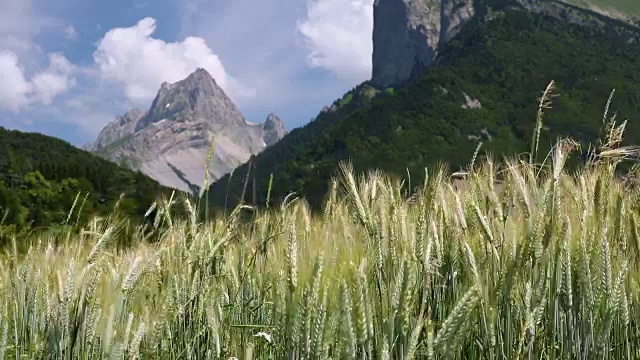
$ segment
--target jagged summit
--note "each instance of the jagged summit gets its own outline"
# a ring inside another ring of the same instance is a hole
[[[153,123],[165,120],[179,121],[196,120],[205,120],[212,126],[220,128],[226,126],[243,126],[244,119],[240,111],[222,89],[217,84],[214,78],[205,69],[199,68],[185,79],[172,84],[164,83],[153,102],[147,115],[137,124],[136,132]]]
[[[284,122],[278,117],[274,114],[270,113],[267,117],[264,123],[263,128],[264,134],[263,138],[266,145],[270,146],[274,144],[287,134],[287,131],[284,127]]]
[[[89,151],[94,151],[104,147],[134,132],[139,120],[147,113],[143,110],[135,108],[118,117],[106,125],[99,134],[97,140],[89,143],[84,146],[83,149]]]
[[[172,84],[166,82],[162,84],[148,111],[142,114],[136,111],[129,116],[127,121],[116,121],[107,125],[95,142],[86,146],[98,154],[115,162],[126,163],[129,167],[140,170],[165,185],[187,191],[197,191],[202,185],[205,178],[205,167],[209,168],[210,178],[214,180],[227,173],[284,136],[284,123],[272,113],[264,123],[249,123],[207,70],[198,68],[186,78]],[[214,150],[211,160],[207,165],[209,152],[213,145]]]
[[[200,81],[207,82],[213,82],[217,84],[214,77],[205,69],[198,67],[195,71],[191,73],[184,79],[179,82],[196,82]],[[160,90],[161,92],[163,89],[172,87],[175,84],[164,81],[161,85]]]

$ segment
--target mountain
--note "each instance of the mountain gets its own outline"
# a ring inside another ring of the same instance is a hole
[[[103,149],[107,146],[131,134],[135,133],[135,129],[138,122],[146,113],[140,109],[134,109],[129,111],[122,116],[117,116],[115,121],[108,124],[100,133],[97,140],[89,143],[84,146],[83,149],[89,151],[95,151],[99,149]]]
[[[531,12],[553,17],[569,23],[592,27],[601,27],[611,23],[605,15],[612,13],[618,14],[618,18],[629,19],[622,14],[631,14],[630,9],[635,9],[634,14],[640,14],[640,5],[628,5],[628,12],[613,11],[621,6],[614,6],[615,0],[573,0],[568,2],[555,0],[384,0],[378,0],[374,7],[374,24],[373,37],[374,47],[372,59],[373,65],[371,83],[380,88],[405,85],[414,82],[438,57],[439,50],[454,38],[466,24],[472,20],[479,21],[491,20],[496,14],[492,10],[503,8],[509,4],[521,6]],[[598,4],[607,8],[609,12],[603,10]],[[619,24],[628,28],[630,24]],[[584,11],[585,7],[594,11]]]
[[[640,143],[640,32],[637,27],[582,8],[556,1],[517,0],[473,1],[471,11],[470,2],[460,1],[456,11],[446,12],[449,0],[442,0],[430,9],[412,0],[377,0],[374,11],[374,47],[372,80],[359,85],[318,115],[316,119],[305,126],[293,130],[280,141],[211,186],[209,193],[211,201],[218,206],[233,206],[239,202],[241,194],[250,194],[243,201],[264,205],[268,195],[276,203],[292,191],[306,197],[312,205],[321,204],[339,162],[350,159],[357,171],[378,168],[406,178],[413,186],[423,180],[425,167],[443,162],[455,171],[468,164],[481,141],[483,150],[497,156],[525,153],[529,148],[541,93],[553,79],[556,86],[551,109],[546,109],[539,153],[543,156],[558,136],[572,136],[585,144],[595,141],[602,129],[602,115],[611,91],[616,90],[610,109],[618,114],[618,120],[628,119],[626,137],[629,142]],[[394,51],[404,51],[400,58]]]
[[[6,234],[7,227],[17,230],[49,226],[65,222],[78,194],[80,195],[70,221],[75,223],[78,218],[83,224],[93,215],[109,215],[118,201],[120,210],[132,220],[141,221],[144,214],[154,201],[161,195],[168,196],[174,190],[161,186],[158,182],[139,172],[132,171],[80,149],[62,140],[41,134],[10,131],[0,127],[0,151],[4,154],[0,158],[0,239]]]
[[[149,110],[143,113],[139,110],[133,110],[111,122],[102,130],[95,142],[88,144],[84,147],[107,159],[141,171],[166,186],[192,192],[198,191],[204,182],[206,163],[210,178],[216,180],[278,140],[286,133],[283,122],[271,113],[263,124],[248,122],[235,105],[206,70],[199,68],[186,78],[173,84],[163,83]]]
[[[263,128],[263,139],[267,147],[274,144],[284,137],[288,133],[284,127],[284,122],[274,114],[270,113],[264,123]]]
[[[371,82],[378,87],[384,88],[389,86],[406,84],[421,74],[435,60],[439,44],[444,43],[456,35],[462,26],[475,15],[474,0],[382,0],[376,2],[374,8],[374,20],[373,41],[375,45],[373,51],[373,66]]]

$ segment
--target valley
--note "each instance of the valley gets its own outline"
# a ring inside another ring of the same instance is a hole
[[[107,80],[126,82],[118,109],[81,148],[47,134],[0,127],[0,306],[0,359],[512,359],[529,358],[630,359],[640,357],[637,325],[640,321],[640,48],[639,5],[623,0],[382,0],[345,3],[317,0],[307,3],[308,18],[302,21],[268,0],[258,13],[274,23],[260,29],[260,41],[245,41],[253,25],[232,6],[205,12],[220,58],[196,35],[175,43],[172,22],[144,47],[135,42],[156,30],[139,26],[109,31],[94,56],[104,61],[85,73],[95,77],[103,71],[101,101],[114,103]],[[314,119],[297,127],[278,111],[252,112],[261,102],[287,96],[297,101],[322,93],[319,77],[341,79],[325,67],[359,62],[351,50],[371,40],[369,75],[319,111]],[[16,43],[0,39],[0,85],[11,79],[0,93],[0,111],[9,93],[16,104],[62,89],[60,60],[35,77],[21,79],[1,47]],[[263,53],[270,39],[292,36],[281,27],[285,20],[305,27],[306,64],[296,62],[297,39]],[[181,16],[181,32],[196,31],[198,3]],[[70,102],[52,98],[39,104],[54,118]],[[279,51],[291,58],[261,74],[255,70]],[[228,37],[235,46],[250,50],[222,66]],[[270,86],[255,95],[238,85],[249,77]],[[176,18],[176,10],[160,0],[152,10],[167,10]],[[292,85],[307,81],[314,86],[308,93]],[[230,32],[230,20],[243,24],[242,31]],[[110,21],[129,21],[105,12]],[[243,68],[248,76],[228,75]],[[140,4],[129,12],[151,10]],[[23,84],[24,100],[14,92]]]

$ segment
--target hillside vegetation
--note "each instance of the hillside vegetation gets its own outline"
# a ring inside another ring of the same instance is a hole
[[[316,209],[327,192],[330,177],[336,174],[337,162],[350,159],[357,171],[378,167],[397,176],[411,175],[411,184],[419,184],[423,179],[423,167],[445,161],[454,171],[467,164],[482,141],[482,152],[487,151],[498,157],[527,152],[538,105],[536,100],[551,80],[557,81],[552,108],[545,114],[545,125],[539,142],[544,154],[559,135],[574,137],[583,144],[593,142],[601,132],[602,120],[601,112],[611,91],[615,89],[615,96],[611,105],[620,119],[629,118],[627,140],[631,143],[640,143],[640,72],[640,46],[628,42],[629,38],[616,35],[614,25],[607,31],[570,25],[563,21],[519,10],[498,13],[492,21],[471,23],[442,52],[435,66],[426,71],[416,83],[401,89],[386,89],[361,108],[349,107],[324,113],[304,127],[294,130],[278,143],[255,157],[248,175],[249,164],[245,164],[215,183],[210,190],[210,198],[216,205],[231,208],[240,201],[240,195],[245,194],[245,203],[264,204],[268,198],[275,205],[291,192],[305,196]],[[465,108],[465,95],[480,102],[481,108]]]
[[[564,0],[565,2],[596,11],[608,16],[623,19],[640,19],[640,3],[635,0]]]
[[[119,214],[135,223],[141,221],[144,214],[151,205],[162,196],[170,196],[171,190],[160,186],[157,182],[139,172],[134,172],[74,147],[70,144],[61,140],[40,134],[6,130],[0,127],[0,150],[3,154],[0,158],[0,239],[4,240],[17,231],[67,224],[84,225],[94,216],[104,216],[112,213],[117,202]]]
[[[563,164],[580,149],[569,138],[558,142],[544,165],[514,160],[497,163],[476,161],[464,187],[457,189],[448,179],[448,173],[438,168],[429,169],[426,184],[410,197],[398,179],[373,171],[361,179],[347,165],[332,189],[322,213],[313,215],[305,200],[290,198],[279,208],[264,212],[240,207],[228,216],[202,223],[197,220],[195,208],[191,220],[171,220],[173,203],[164,203],[157,215],[166,225],[158,244],[139,242],[128,250],[116,251],[112,242],[119,225],[94,219],[80,235],[41,234],[24,256],[11,251],[0,259],[0,358],[67,359],[128,358],[176,359],[181,358],[304,359],[579,358],[615,359],[640,357],[638,330],[640,322],[640,191],[616,181],[613,174],[618,162],[638,152],[635,147],[619,148],[624,125],[609,121],[603,148],[589,155],[587,164],[577,173],[567,174]],[[249,223],[239,221],[242,212],[253,216]]]

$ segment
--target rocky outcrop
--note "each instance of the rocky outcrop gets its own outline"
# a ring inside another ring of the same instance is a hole
[[[204,120],[215,129],[231,128],[245,126],[246,122],[238,108],[217,84],[215,80],[206,70],[200,68],[185,79],[174,84],[163,83],[147,114],[137,125],[136,132],[154,123],[165,120],[183,122]]]
[[[473,0],[376,0],[374,4],[373,57],[372,83],[381,88],[404,84],[416,77],[432,64],[438,52],[439,46],[456,35],[464,24],[474,16]]]
[[[463,92],[463,95],[465,99],[465,102],[461,107],[465,109],[477,109],[482,108],[482,106],[481,102],[477,99],[473,98],[467,94]]]
[[[273,145],[286,135],[288,133],[284,127],[284,122],[274,114],[270,113],[264,123],[263,128],[263,139],[266,145],[269,146]]]
[[[117,116],[115,120],[106,125],[99,134],[96,141],[86,144],[82,149],[89,151],[94,151],[105,147],[129,135],[133,134],[139,121],[146,113],[140,109],[133,109],[121,116]]]
[[[281,139],[285,134],[283,122],[274,115],[270,116],[265,123],[253,123],[246,121],[242,114],[206,70],[198,69],[187,78],[173,84],[163,83],[149,110],[135,121],[132,116],[129,121],[116,121],[108,125],[91,148],[98,155],[141,171],[164,185],[186,191],[197,191],[204,185],[207,169],[209,182],[215,181],[265,148]]]

